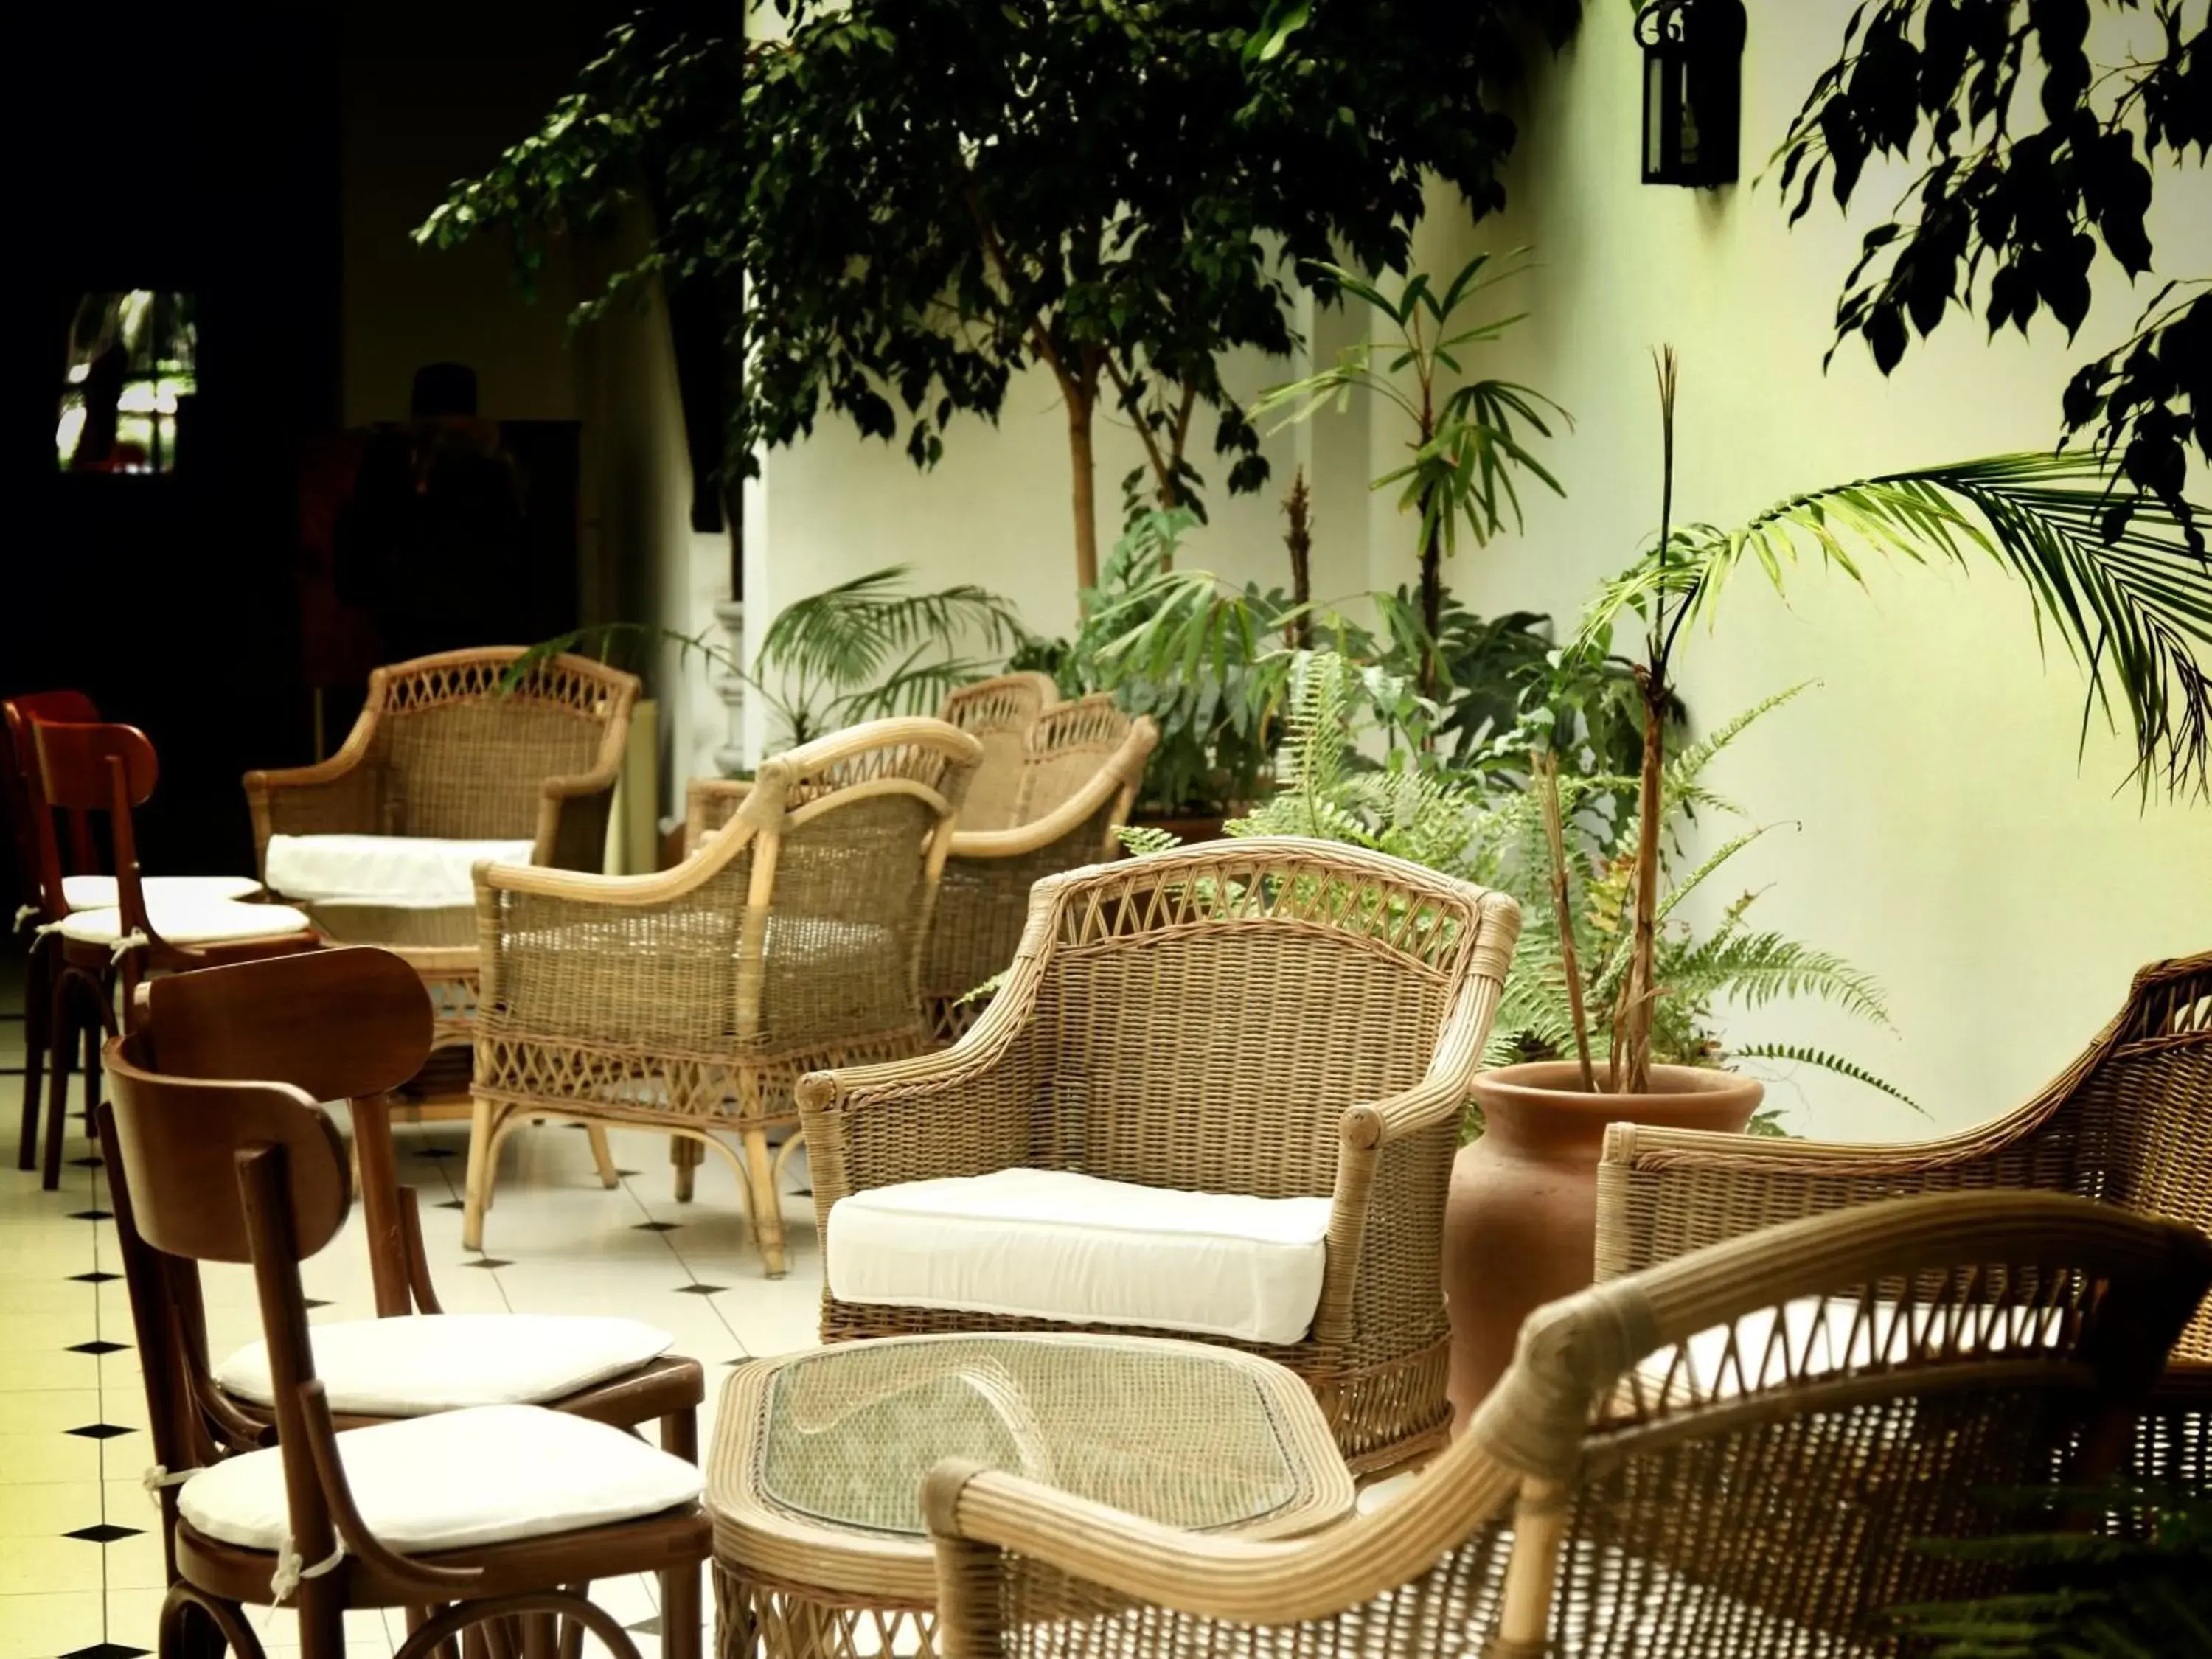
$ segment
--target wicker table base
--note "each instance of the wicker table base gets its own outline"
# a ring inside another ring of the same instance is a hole
[[[852,1344],[743,1365],[724,1387],[708,1478],[708,1505],[714,1522],[719,1659],[855,1659],[936,1654],[934,1557],[918,1507],[922,1475],[939,1461],[956,1456],[1017,1472],[1170,1525],[1246,1538],[1278,1538],[1314,1530],[1351,1511],[1355,1490],[1310,1389],[1290,1370],[1221,1346],[1124,1337],[1020,1334],[908,1337]]]

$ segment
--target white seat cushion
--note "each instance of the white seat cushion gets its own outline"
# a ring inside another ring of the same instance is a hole
[[[157,900],[149,893],[147,896],[148,920],[164,940],[173,945],[209,944],[307,932],[312,925],[303,913],[289,906],[204,899]],[[120,910],[111,908],[74,911],[59,923],[58,930],[64,939],[81,942],[112,944],[123,933]]]
[[[625,1318],[495,1314],[401,1316],[318,1324],[311,1336],[314,1364],[335,1413],[401,1418],[497,1404],[547,1402],[636,1369],[667,1352],[674,1340],[666,1332]],[[230,1354],[213,1369],[216,1384],[236,1395],[266,1405],[274,1400],[266,1345],[257,1341]]]
[[[272,836],[266,848],[265,873],[270,887],[289,897],[306,901],[347,901],[401,908],[441,908],[474,905],[473,866],[481,860],[528,865],[535,845],[532,840],[469,840],[358,835]]]
[[[1012,1169],[981,1176],[936,1179],[878,1188],[841,1200],[830,1208],[825,1254],[830,1293],[841,1302],[961,1310],[1071,1322],[1134,1326],[1273,1344],[1295,1343],[1310,1328],[1322,1285],[1331,1200],[1326,1198],[1267,1199],[1152,1188],[1051,1170]]]
[[[149,905],[178,901],[234,900],[252,897],[261,891],[260,884],[251,878],[225,876],[142,877],[142,887]],[[64,896],[71,910],[112,908],[119,904],[116,878],[106,875],[74,875],[63,878]]]
[[[428,1553],[530,1538],[642,1517],[697,1501],[702,1486],[698,1468],[611,1426],[529,1405],[507,1405],[453,1412],[350,1431],[337,1437],[341,1460],[362,1521],[380,1542],[403,1553]],[[179,1511],[187,1523],[205,1536],[252,1549],[274,1552],[289,1539],[287,1495],[280,1451],[273,1448],[226,1460],[192,1475],[179,1491]]]

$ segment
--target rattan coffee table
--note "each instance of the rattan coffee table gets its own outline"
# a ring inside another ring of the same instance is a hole
[[[833,1659],[935,1653],[933,1556],[919,1504],[924,1475],[940,1461],[957,1457],[1022,1474],[1177,1528],[1260,1539],[1310,1532],[1350,1512],[1356,1495],[1329,1429],[1305,1383],[1274,1363],[1223,1347],[1129,1337],[1023,1334],[909,1337],[852,1343],[742,1365],[725,1384],[708,1470],[707,1503],[714,1522],[719,1659]]]

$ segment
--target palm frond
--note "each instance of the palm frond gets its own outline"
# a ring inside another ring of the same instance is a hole
[[[974,584],[959,584],[939,590],[915,592],[905,587],[911,568],[898,564],[871,571],[792,603],[775,617],[763,638],[755,665],[757,675],[783,674],[847,691],[877,679],[898,656],[934,641],[948,643],[971,637],[993,651],[1009,651],[1024,637],[1019,617],[1008,600]]]
[[[2115,728],[2124,708],[2137,757],[2133,775],[2147,793],[2155,780],[2171,794],[2212,795],[2212,556],[2191,548],[2182,515],[2172,507],[2122,488],[2110,462],[2093,453],[2031,452],[1870,477],[1788,498],[1735,531],[1683,526],[1601,591],[1584,614],[1576,648],[1602,651],[1625,613],[1651,619],[1668,599],[1679,602],[1674,626],[1711,616],[1729,575],[1752,561],[1779,592],[1787,571],[1806,555],[1858,580],[1864,552],[1914,564],[1943,561],[1967,569],[1983,555],[2027,588],[2039,642],[2056,636],[2087,676],[2084,723],[2100,710]]]

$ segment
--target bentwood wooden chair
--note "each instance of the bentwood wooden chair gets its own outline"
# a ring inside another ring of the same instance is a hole
[[[1616,1123],[1608,1128],[1598,1176],[1597,1272],[1601,1279],[1632,1272],[1763,1226],[1905,1194],[2012,1188],[2070,1193],[2212,1233],[2212,952],[2149,964],[2135,975],[2125,1005],[2080,1057],[2035,1097],[2011,1112],[1948,1136],[1913,1143],[1879,1145],[1763,1139]],[[2195,1310],[2138,1445],[2134,1472],[2152,1482],[2193,1483],[2212,1490],[2212,1302]]]
[[[1005,829],[962,829],[952,842],[922,969],[922,994],[933,1036],[941,1042],[955,1040],[981,1011],[969,994],[1011,964],[1026,922],[1030,890],[1037,879],[1118,855],[1117,831],[1127,821],[1158,733],[1149,717],[1131,719],[1103,694],[1042,709],[1029,726],[1020,756],[1012,817]]]
[[[801,1073],[823,1066],[914,1054],[925,1045],[918,1000],[918,965],[959,804],[981,750],[976,739],[933,719],[871,722],[792,750],[763,763],[732,818],[676,868],[651,876],[613,878],[501,865],[477,868],[483,984],[464,1240],[479,1249],[501,1139],[516,1123],[540,1116],[648,1127],[717,1148],[735,1164],[769,1277],[783,1273],[782,1228],[769,1145],[798,1127],[793,1090]],[[690,1164],[678,1164],[678,1199],[689,1199]]]
[[[944,1465],[928,1477],[924,1507],[938,1543],[940,1652],[951,1658],[1151,1659],[1874,1659],[1901,1651],[1887,1608],[2005,1589],[2001,1567],[1917,1547],[1923,1539],[1985,1536],[2020,1524],[1993,1491],[2099,1479],[2122,1451],[2132,1416],[2212,1274],[2212,1244],[2190,1229],[2057,1194],[1981,1193],[1904,1200],[1767,1229],[1600,1285],[1538,1310],[1523,1327],[1516,1362],[1459,1438],[1393,1503],[1308,1540],[1255,1546],[1152,1526],[1011,1474]]]
[[[158,1640],[162,1659],[204,1654],[217,1642],[251,1659],[262,1651],[244,1607],[295,1604],[302,1652],[312,1659],[343,1659],[346,1610],[400,1607],[414,1615],[398,1659],[418,1659],[489,1625],[492,1650],[549,1654],[587,1630],[622,1659],[637,1659],[621,1624],[585,1598],[591,1580],[640,1572],[696,1574],[710,1543],[696,1467],[604,1421],[530,1405],[489,1404],[338,1431],[306,1316],[299,1266],[337,1236],[349,1210],[347,1162],[336,1127],[307,1091],[287,1084],[171,1077],[156,1069],[150,1030],[110,1040],[106,1051],[113,1100],[101,1113],[108,1152],[122,1176],[114,1194],[162,1492],[170,1579]],[[205,1330],[183,1285],[206,1261],[250,1263],[262,1315],[275,1444],[262,1424],[227,1415],[206,1387]],[[696,1656],[696,1622],[672,1619],[663,1638],[670,1655]]]
[[[18,892],[13,927],[41,928],[60,918],[46,891],[49,882],[58,879],[64,905],[73,910],[112,909],[118,905],[116,877],[100,871],[88,813],[48,811],[39,791],[32,726],[34,721],[95,725],[101,718],[92,699],[71,690],[21,695],[0,702],[0,807],[4,807],[16,858]],[[18,1167],[27,1170],[37,1164],[40,1109],[50,1048],[53,971],[59,943],[49,933],[36,933],[27,957],[23,1011],[25,1054]],[[247,898],[259,892],[259,884],[249,878],[218,876],[143,877],[149,903],[179,900],[191,903]],[[89,1030],[83,1056],[88,1071],[96,1057]]]
[[[167,1078],[286,1084],[318,1101],[349,1103],[377,1318],[321,1323],[314,1330],[319,1369],[333,1418],[341,1429],[478,1405],[535,1404],[630,1430],[655,1424],[663,1449],[695,1463],[704,1375],[697,1361],[670,1355],[668,1334],[628,1318],[532,1315],[444,1315],[433,1285],[413,1189],[398,1184],[386,1096],[418,1072],[432,1038],[432,1005],[412,968],[391,952],[357,946],[221,968],[156,981],[146,989],[144,1055]],[[275,1431],[269,1346],[258,1342],[217,1359],[195,1350],[185,1384],[206,1411],[244,1437]],[[678,1571],[664,1586],[663,1604],[696,1618],[698,1581]],[[199,1328],[198,1275],[180,1274],[171,1297]]]
[[[826,1263],[825,1340],[940,1332],[1083,1327],[1227,1342],[1285,1364],[1310,1382],[1354,1469],[1387,1468],[1439,1445],[1446,1431],[1447,1328],[1439,1279],[1443,1210],[1460,1127],[1520,925],[1514,900],[1400,860],[1322,841],[1251,837],[1073,871],[1038,882],[1011,973],[979,1020],[953,1048],[906,1061],[823,1071],[799,1087]]]
[[[959,827],[963,831],[996,830],[1016,824],[1029,733],[1040,714],[1060,702],[1058,688],[1050,675],[1025,672],[1000,675],[963,686],[947,695],[939,718],[976,738],[984,751],[961,810]]]
[[[122,725],[59,723],[36,719],[30,723],[40,809],[49,813],[106,815],[116,902],[100,908],[76,908],[58,866],[42,870],[41,884],[53,919],[41,925],[41,938],[54,940],[49,1019],[46,1028],[51,1063],[42,1182],[47,1189],[58,1187],[71,1059],[81,1036],[89,1052],[97,1035],[114,1031],[116,998],[129,1015],[137,985],[154,975],[315,950],[320,943],[303,913],[287,906],[210,897],[190,890],[150,889],[139,872],[132,811],[152,796],[159,775],[155,750],[143,732]],[[98,1099],[98,1067],[85,1067],[88,1115]],[[52,855],[59,839],[50,832],[41,851]]]

